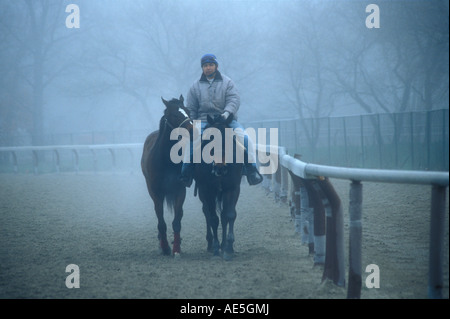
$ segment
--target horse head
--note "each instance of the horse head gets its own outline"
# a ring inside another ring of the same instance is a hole
[[[165,123],[172,129],[177,128],[184,128],[191,132],[193,128],[193,122],[189,115],[189,111],[184,105],[184,99],[181,94],[179,99],[173,98],[169,101],[168,101],[161,97],[162,101],[166,108],[164,112]]]
[[[221,115],[217,115],[213,116],[207,115],[207,120],[208,124],[206,125],[205,130],[209,128],[213,128],[218,130],[221,141],[220,145],[222,146],[221,154],[222,154],[221,160],[215,159],[212,163],[212,169],[211,173],[216,176],[225,176],[228,172],[228,164],[225,159],[226,149],[226,144],[227,134],[226,128],[230,127],[229,125],[233,119],[232,113],[226,120]]]

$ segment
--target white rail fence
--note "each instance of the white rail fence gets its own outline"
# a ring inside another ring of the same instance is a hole
[[[300,203],[309,201],[304,197],[306,193],[293,188],[294,177],[298,177],[304,181],[315,180],[325,177],[331,178],[351,180],[349,200],[349,265],[347,298],[360,298],[362,282],[361,274],[362,268],[361,259],[362,253],[361,249],[362,235],[362,182],[372,182],[428,185],[432,187],[429,252],[428,289],[428,297],[433,299],[442,298],[445,224],[446,214],[445,208],[446,202],[446,190],[449,184],[449,172],[362,169],[346,168],[312,164],[306,163],[287,154],[285,148],[281,147],[274,149],[267,146],[258,145],[259,148],[278,155],[278,159],[281,168],[266,179],[266,186],[275,192],[276,199],[286,199],[290,193],[293,203],[298,195]],[[342,211],[338,203],[335,210],[327,211],[327,228],[330,220],[333,228],[330,234],[327,229],[327,244],[326,259],[332,260],[332,264],[325,262],[323,279],[330,278],[338,285],[345,285],[344,260],[343,220]],[[320,237],[314,236],[315,243]],[[332,201],[337,199],[327,198]],[[301,209],[306,206],[301,204]]]
[[[55,156],[55,168],[56,172],[60,173],[60,154],[64,151],[71,151],[74,156],[74,171],[79,172],[80,152],[85,151],[89,151],[94,161],[94,165],[96,166],[97,160],[97,151],[106,150],[110,153],[113,168],[116,168],[116,152],[119,150],[126,150],[129,154],[132,163],[135,161],[135,156],[133,150],[142,150],[143,143],[132,143],[130,144],[107,144],[85,145],[61,145],[39,146],[4,147],[0,147],[0,152],[6,152],[12,154],[13,170],[17,174],[19,165],[17,153],[22,152],[32,153],[34,174],[38,174],[40,161],[39,152],[52,152]]]
[[[345,168],[306,163],[287,154],[285,148],[281,147],[274,148],[266,145],[258,145],[258,149],[268,152],[272,156],[278,156],[277,160],[280,165],[276,172],[270,175],[266,175],[265,186],[273,190],[277,198],[286,199],[289,192],[292,202],[299,200],[301,208],[305,210],[308,200],[302,190],[304,185],[296,186],[297,177],[304,182],[317,180],[324,177],[351,180],[349,203],[349,262],[348,285],[347,298],[360,298],[362,279],[361,251],[362,231],[362,182],[402,183],[428,185],[432,187],[431,217],[430,226],[428,294],[429,298],[442,298],[445,219],[446,189],[449,184],[449,172],[413,171]],[[321,184],[322,190],[332,204],[327,206],[327,229],[324,274],[323,278],[332,279],[337,285],[345,286],[345,270],[344,235],[342,210],[338,198],[332,198],[333,193],[326,190],[326,184]],[[39,152],[53,152],[55,156],[56,173],[60,171],[60,151],[71,151],[74,156],[74,171],[79,172],[79,152],[89,150],[96,161],[96,152],[100,150],[109,150],[114,168],[116,164],[116,151],[123,150],[129,152],[132,162],[136,161],[134,151],[142,149],[143,143],[131,144],[71,145],[8,147],[0,147],[0,152],[7,152],[12,155],[13,171],[17,173],[18,169],[17,152],[32,152],[34,173],[39,174]],[[323,244],[324,236],[314,236],[316,251],[325,248]]]

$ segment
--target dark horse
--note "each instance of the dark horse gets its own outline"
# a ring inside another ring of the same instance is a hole
[[[202,203],[202,209],[206,219],[206,224],[207,230],[206,239],[208,244],[207,249],[209,252],[213,252],[215,256],[219,256],[219,250],[222,249],[224,259],[228,260],[232,259],[234,252],[233,246],[234,240],[234,224],[236,217],[236,205],[239,198],[243,164],[233,160],[233,163],[226,163],[224,159],[225,155],[225,128],[227,128],[233,117],[231,114],[226,121],[220,116],[213,117],[207,116],[208,123],[205,128],[204,135],[208,128],[216,128],[220,133],[222,149],[222,160],[213,162],[208,164],[203,159],[201,164],[196,165],[194,177],[199,196]],[[222,228],[222,243],[219,245],[218,234],[219,217],[216,212],[220,213]],[[203,141],[202,146],[202,153],[207,142]],[[233,151],[237,142],[233,138]]]
[[[173,210],[174,214],[172,225],[174,233],[173,252],[175,256],[180,254],[181,250],[180,246],[181,242],[180,234],[183,211],[182,207],[186,196],[186,189],[179,181],[179,177],[181,170],[181,163],[175,164],[170,157],[170,151],[172,147],[178,141],[170,139],[170,134],[173,128],[184,128],[191,132],[193,124],[183,103],[183,97],[181,94],[180,99],[174,99],[167,101],[162,98],[165,107],[164,114],[161,118],[158,131],[152,132],[145,140],[141,162],[141,166],[143,174],[146,180],[148,191],[154,203],[154,207],[158,221],[158,237],[160,242],[160,246],[164,255],[170,255],[171,251],[167,238],[167,228],[164,218],[164,200],[168,207]]]

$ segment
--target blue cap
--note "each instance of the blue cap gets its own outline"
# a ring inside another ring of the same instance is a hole
[[[217,65],[218,67],[218,62],[216,56],[213,54],[206,54],[202,56],[201,61],[201,66],[202,66],[206,63],[213,63]]]

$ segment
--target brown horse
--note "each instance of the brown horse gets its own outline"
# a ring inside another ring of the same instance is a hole
[[[171,250],[167,238],[167,226],[164,219],[164,200],[168,206],[174,213],[174,218],[172,223],[172,227],[174,232],[173,251],[173,255],[178,256],[181,251],[181,239],[180,235],[183,212],[182,208],[186,197],[186,190],[182,183],[180,183],[179,178],[181,171],[182,163],[174,163],[170,156],[171,148],[179,141],[170,139],[170,134],[173,129],[178,128],[186,128],[188,132],[192,132],[193,124],[188,112],[183,103],[184,102],[182,94],[179,99],[174,99],[167,101],[162,98],[165,107],[164,114],[161,118],[158,131],[155,131],[148,136],[145,141],[141,161],[141,166],[143,174],[146,180],[148,191],[154,203],[154,207],[158,221],[158,236],[160,243],[160,247],[164,255],[171,255]]]

